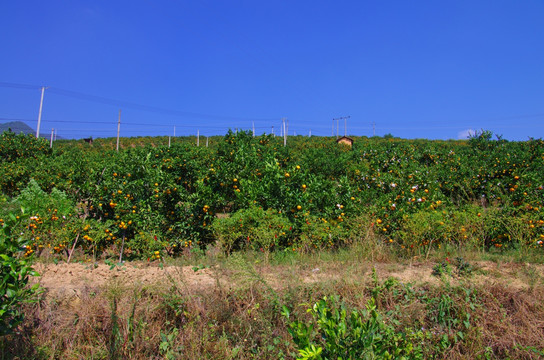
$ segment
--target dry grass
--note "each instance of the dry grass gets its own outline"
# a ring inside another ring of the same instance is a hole
[[[377,299],[380,311],[399,323],[398,328],[429,329],[429,347],[434,344],[439,335],[447,331],[436,322],[434,310],[442,297],[451,298],[456,314],[470,313],[472,324],[465,332],[464,340],[453,343],[444,350],[430,349],[427,355],[450,359],[507,359],[540,359],[544,346],[544,308],[540,305],[544,295],[540,272],[542,267],[526,270],[525,286],[511,286],[504,277],[517,275],[516,271],[497,270],[486,272],[487,282],[477,278],[422,281],[422,274],[431,271],[432,263],[415,265],[373,262],[362,258],[350,262],[345,254],[329,257],[324,254],[264,265],[255,257],[234,256],[205,270],[216,280],[200,287],[181,269],[169,265],[162,280],[143,285],[115,280],[93,288],[92,284],[78,290],[78,296],[68,297],[45,293],[39,303],[27,306],[26,319],[18,334],[1,339],[0,359],[266,359],[293,358],[296,352],[287,329],[286,321],[281,315],[281,306],[286,305],[293,310],[293,317],[307,318],[303,304],[311,304],[325,295],[338,295],[352,308],[363,308],[372,295]],[[408,278],[386,282],[388,275],[401,273],[414,270],[412,281]],[[373,267],[377,269],[379,280],[375,281],[371,275]]]

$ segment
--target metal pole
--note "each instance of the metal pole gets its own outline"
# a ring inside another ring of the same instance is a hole
[[[337,128],[336,135],[337,139],[339,135],[339,122],[340,120],[344,120],[344,137],[348,136],[347,135],[347,119],[351,118],[349,117],[351,116],[347,116],[343,117],[335,118],[333,120],[333,123],[336,119],[337,123]],[[334,128],[334,123],[333,125],[333,130]]]
[[[199,130],[197,130],[197,148],[199,145]]]
[[[285,147],[286,145],[287,138],[287,134],[286,119],[285,118],[282,118],[283,129],[284,145]]]
[[[119,151],[120,133],[121,114],[121,108],[119,111],[118,123],[117,132],[117,142],[116,149],[117,153]]]
[[[255,126],[253,121],[252,123],[252,129],[253,137],[255,137]]]
[[[52,148],[53,142],[54,130],[52,127],[51,133],[50,144],[50,148]]]
[[[206,147],[208,147],[208,140],[209,140],[208,136],[206,136]]]
[[[41,97],[39,111],[38,121],[36,133],[36,138],[39,138],[40,129],[42,113],[45,87],[42,87],[41,92]]]

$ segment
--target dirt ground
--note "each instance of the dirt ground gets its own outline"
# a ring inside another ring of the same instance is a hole
[[[32,278],[32,282],[39,282],[46,292],[46,296],[57,301],[78,302],[83,293],[97,292],[114,283],[126,286],[143,286],[166,285],[173,281],[189,288],[215,287],[218,281],[224,286],[235,286],[237,279],[235,271],[209,268],[198,269],[191,266],[161,266],[140,262],[131,262],[119,267],[100,263],[95,265],[78,263],[36,264],[35,269],[40,273],[39,277]],[[330,281],[369,281],[374,267],[380,279],[393,277],[402,282],[409,282],[415,284],[438,284],[441,280],[432,274],[434,263],[395,264],[389,263],[370,263],[347,266],[336,263],[324,263],[317,268],[302,268],[295,266],[258,266],[256,270],[273,288],[281,288],[290,283],[316,283]],[[544,285],[544,265],[484,262],[475,262],[473,274],[469,277],[468,281],[491,286],[499,281],[502,285],[522,290],[534,286]],[[450,281],[457,281],[454,275]]]

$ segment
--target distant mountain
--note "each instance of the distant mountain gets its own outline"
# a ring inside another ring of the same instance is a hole
[[[37,132],[25,123],[20,121],[14,121],[16,122],[11,122],[0,124],[0,133],[2,133],[11,129],[11,131],[17,134],[18,134],[22,132],[26,134],[34,134]]]

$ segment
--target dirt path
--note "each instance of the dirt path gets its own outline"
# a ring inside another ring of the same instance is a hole
[[[39,282],[46,292],[47,297],[62,301],[72,302],[76,299],[82,298],[82,294],[88,294],[100,291],[112,284],[121,285],[125,287],[136,286],[149,286],[167,284],[172,281],[182,281],[190,287],[195,286],[210,287],[214,285],[216,281],[213,277],[210,269],[201,269],[195,272],[191,266],[180,267],[176,266],[166,266],[162,268],[157,266],[150,266],[144,263],[132,262],[120,267],[107,265],[103,263],[94,265],[86,265],[78,263],[38,264],[33,268],[41,275],[32,279],[33,282]]]
[[[220,277],[222,283],[228,286],[235,283],[233,271],[222,271],[221,274],[209,268],[195,269],[190,266],[167,266],[161,267],[133,261],[121,267],[112,267],[103,263],[94,266],[77,263],[38,264],[34,267],[41,275],[31,280],[46,288],[47,296],[61,301],[76,298],[81,298],[81,294],[98,291],[113,283],[129,286],[149,286],[165,284],[174,281],[190,288],[209,288],[214,287]],[[305,269],[295,266],[263,267],[256,269],[270,285],[279,289],[289,282],[314,283],[329,281],[369,281],[373,267],[381,280],[392,276],[402,282],[438,284],[441,280],[431,274],[434,263],[396,264],[387,263],[365,264],[347,269],[334,263],[324,263],[320,267]],[[510,287],[522,289],[531,286],[544,285],[544,265],[483,262],[474,263],[475,270],[469,281],[481,284],[490,284],[497,282]]]

